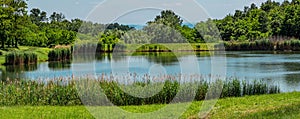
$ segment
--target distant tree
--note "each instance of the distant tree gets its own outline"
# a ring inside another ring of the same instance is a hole
[[[54,12],[53,13],[50,17],[51,22],[62,22],[65,18],[65,17],[62,13],[58,13]]]
[[[153,20],[155,21],[149,21],[148,24],[154,23],[157,24],[162,24],[168,26],[172,28],[177,28],[181,26],[183,21],[181,18],[172,11],[170,10],[165,10],[161,12],[161,15],[155,16],[157,17]]]

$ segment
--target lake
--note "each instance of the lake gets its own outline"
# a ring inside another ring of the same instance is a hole
[[[149,74],[155,75],[168,74],[178,74],[186,72],[193,72],[195,67],[199,68],[199,73],[204,76],[210,76],[215,69],[218,68],[226,73],[226,77],[231,78],[238,78],[238,79],[251,81],[256,80],[262,80],[268,82],[268,84],[272,84],[279,85],[283,92],[300,91],[300,52],[268,52],[258,51],[248,52],[244,51],[240,52],[235,52],[229,51],[224,53],[216,52],[199,52],[195,53],[191,52],[171,53],[140,53],[126,54],[120,53],[116,54],[108,53],[99,54],[96,58],[87,55],[75,57],[73,62],[66,62],[62,63],[54,62],[44,62],[36,65],[24,66],[7,66],[1,68],[2,72],[1,73],[2,79],[6,79],[8,77],[14,79],[30,79],[34,80],[41,79],[51,79],[57,77],[69,77],[73,75],[80,75],[95,74],[100,75],[104,73],[108,74],[112,73],[121,74],[125,72],[132,72],[140,75]],[[220,67],[212,68],[212,63],[226,63]]]

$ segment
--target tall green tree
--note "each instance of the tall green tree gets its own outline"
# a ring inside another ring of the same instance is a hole
[[[156,16],[157,17],[153,20],[155,21],[149,21],[148,24],[154,23],[157,24],[162,24],[168,26],[172,28],[179,28],[182,24],[183,20],[177,15],[172,11],[170,10],[166,10],[162,11],[160,15]]]

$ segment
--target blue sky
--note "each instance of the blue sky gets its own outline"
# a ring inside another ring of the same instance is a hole
[[[258,7],[264,0],[29,0],[28,3],[29,9],[35,8],[39,8],[44,11],[46,11],[49,15],[53,12],[62,12],[69,19],[79,18],[81,19],[103,23],[116,22],[127,24],[142,24],[148,21],[153,19],[162,9],[171,9],[181,16],[184,17],[187,22],[193,23],[210,18],[215,18],[219,19],[230,13],[234,13],[237,8],[242,10],[244,6],[248,6],[252,3],[256,3]],[[275,0],[281,2],[284,0]]]

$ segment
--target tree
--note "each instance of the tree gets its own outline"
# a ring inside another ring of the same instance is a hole
[[[170,10],[165,10],[161,12],[161,15],[155,16],[157,17],[153,20],[155,21],[149,21],[148,24],[154,23],[157,24],[162,24],[168,26],[172,28],[179,28],[182,24],[183,20],[177,15],[172,11]]]
[[[68,30],[74,31],[75,32],[79,32],[79,28],[80,28],[83,22],[82,20],[78,19],[72,19],[71,21],[71,25],[70,25]]]
[[[11,5],[13,8],[13,17],[14,21],[13,28],[13,32],[12,32],[14,37],[12,38],[16,41],[15,42],[11,41],[12,44],[10,45],[15,45],[13,46],[18,47],[18,42],[22,39],[23,39],[24,34],[25,34],[22,29],[27,26],[28,21],[27,12],[26,8],[27,10],[27,3],[23,0],[12,0]]]
[[[53,13],[50,17],[51,22],[62,22],[65,18],[65,17],[62,13],[58,13],[54,12]]]
[[[260,32],[265,33],[269,32],[270,29],[269,24],[269,20],[266,12],[262,11],[263,12],[260,12],[258,20],[259,24],[259,28]]]

